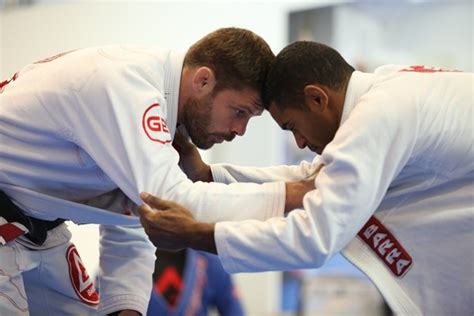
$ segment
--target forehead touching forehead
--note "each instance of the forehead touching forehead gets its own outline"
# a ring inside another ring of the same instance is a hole
[[[272,117],[278,124],[278,125],[283,126],[285,123],[285,116],[286,116],[282,108],[273,101],[274,102],[271,102],[269,108],[268,106],[268,111],[269,111]]]
[[[279,103],[272,101],[267,108],[275,122],[284,130],[291,130],[295,124],[305,124],[311,121],[311,117],[305,106],[301,105],[289,106],[284,106]]]

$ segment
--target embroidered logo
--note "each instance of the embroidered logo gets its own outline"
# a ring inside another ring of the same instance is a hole
[[[430,67],[426,67],[422,65],[414,65],[416,66],[411,66],[408,68],[406,68],[399,71],[402,72],[417,72],[426,73],[445,72],[461,72],[458,70],[452,70],[440,68]]]
[[[34,64],[37,64],[50,62],[61,57],[66,55],[72,52],[74,52],[77,50],[69,50],[71,51],[62,52],[53,56],[48,57],[41,60],[35,62]]]
[[[76,293],[81,300],[85,303],[91,305],[97,305],[99,302],[99,296],[95,289],[94,284],[87,272],[80,257],[75,245],[71,245],[67,250],[66,255],[69,267],[69,274],[72,285]]]
[[[160,113],[159,108],[160,104],[156,103],[148,107],[143,114],[142,123],[143,128],[146,134],[150,140],[162,143],[163,144],[171,142],[171,138],[167,124],[165,120],[160,116],[161,112]]]
[[[5,86],[11,82],[15,81],[18,77],[18,72],[16,73],[9,79],[5,80],[1,82],[0,83],[0,93],[3,92]]]
[[[394,274],[398,277],[402,277],[409,269],[412,265],[413,261],[411,257],[387,228],[380,223],[373,215],[359,232],[358,237],[362,239],[378,256],[392,272]]]

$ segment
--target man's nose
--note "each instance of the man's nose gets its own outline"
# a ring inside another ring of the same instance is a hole
[[[247,120],[243,122],[236,122],[232,125],[231,132],[234,134],[238,134],[236,135],[242,136],[245,134],[247,125],[248,124],[248,120]]]
[[[303,149],[307,146],[306,141],[302,136],[297,133],[293,132],[294,137],[298,147],[301,149]]]

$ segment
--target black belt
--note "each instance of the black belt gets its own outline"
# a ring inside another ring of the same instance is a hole
[[[34,243],[38,245],[42,245],[45,241],[47,236],[47,232],[63,223],[66,220],[62,219],[57,219],[53,221],[42,220],[27,215],[18,207],[17,207],[3,191],[0,191],[0,216],[4,218],[7,222],[12,223],[17,223],[21,224],[27,228],[28,232],[25,236]]]

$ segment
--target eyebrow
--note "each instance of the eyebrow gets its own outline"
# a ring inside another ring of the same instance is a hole
[[[237,106],[243,109],[249,113],[249,114],[257,116],[262,114],[264,109],[262,108],[264,107],[257,106],[253,104],[237,104]]]
[[[262,114],[264,110],[263,108],[263,107],[256,110],[251,112],[253,115],[258,116]]]

